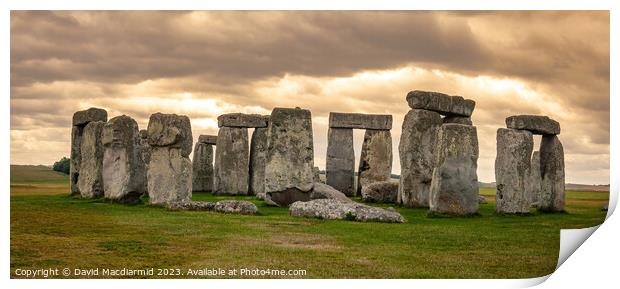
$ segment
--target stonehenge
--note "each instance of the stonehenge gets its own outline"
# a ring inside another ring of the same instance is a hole
[[[280,206],[287,206],[296,201],[310,201],[310,194],[313,188],[314,180],[313,168],[314,168],[313,138],[311,114],[309,110],[297,108],[274,108],[269,119],[268,130],[268,144],[265,165],[264,189],[266,194],[265,198]]]
[[[497,190],[496,199],[496,213],[528,213],[531,205],[536,202],[539,210],[547,212],[560,212],[564,210],[565,189],[564,156],[562,144],[557,136],[560,132],[560,126],[558,122],[546,116],[532,115],[517,115],[506,117],[506,129],[502,128],[498,129],[497,140],[497,154],[495,168]],[[532,154],[533,146],[532,134],[543,135],[539,151]],[[516,138],[517,134],[523,137]]]
[[[268,116],[253,114],[232,113],[218,116],[218,125],[220,128],[218,132],[215,157],[213,193],[221,195],[247,195],[258,190],[260,194],[260,181],[256,179],[255,190],[250,190],[250,159],[249,150],[250,146],[248,136],[248,128],[266,128],[269,118]],[[254,169],[259,169],[259,163],[256,163]],[[260,161],[260,155],[256,155],[257,160]],[[258,136],[257,134],[256,141],[260,141]],[[258,147],[255,147],[255,154],[257,151]]]
[[[148,134],[148,142],[151,147],[151,151],[147,174],[149,202],[152,204],[164,205],[171,202],[186,201],[190,201],[192,193],[192,165],[189,157],[192,147],[193,141],[190,121],[187,116],[172,114],[156,113],[150,116],[147,130]]]
[[[392,144],[390,131],[392,126],[392,115],[387,115],[330,112],[329,119],[328,144],[326,162],[326,183],[348,196],[359,195],[363,184],[376,181],[385,181],[390,179],[392,159]],[[357,189],[355,189],[355,158],[353,144],[353,129],[366,129],[358,171],[358,180]]]
[[[138,202],[145,190],[146,174],[143,158],[141,140],[137,122],[130,117],[123,115],[112,118],[104,125],[102,134],[103,154],[103,172],[104,194],[105,198],[116,202],[134,204]]]
[[[216,144],[217,136],[207,135],[200,135],[196,144],[195,143],[192,163],[193,167],[192,174],[192,192],[211,192],[213,187],[213,176],[214,172],[213,163],[214,158],[213,147]]]
[[[107,113],[105,110],[98,108],[90,108],[86,110],[75,112],[72,118],[71,145],[70,162],[70,186],[71,194],[80,194],[80,190],[78,184],[80,177],[80,171],[82,156],[82,141],[86,125],[91,122],[107,122]],[[102,190],[102,183],[98,187]],[[98,160],[94,162],[97,164]],[[96,194],[102,194],[100,192]],[[90,172],[87,173],[92,175]]]

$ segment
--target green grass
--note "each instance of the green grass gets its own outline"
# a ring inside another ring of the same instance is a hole
[[[256,203],[260,213],[255,216],[228,215],[208,212],[177,212],[141,204],[133,206],[114,204],[101,200],[85,200],[68,196],[68,180],[62,190],[51,192],[45,188],[56,186],[53,179],[49,183],[37,181],[28,184],[35,188],[43,188],[35,195],[25,188],[11,186],[11,276],[15,277],[15,268],[83,268],[179,268],[184,269],[217,268],[306,269],[308,278],[522,278],[547,275],[554,270],[558,257],[560,228],[582,228],[597,225],[603,221],[606,213],[600,210],[609,197],[607,192],[567,192],[567,214],[543,214],[533,211],[529,216],[499,216],[494,213],[494,189],[481,189],[481,193],[487,197],[488,203],[480,206],[480,216],[465,218],[428,218],[426,209],[395,208],[409,221],[404,224],[364,223],[290,217],[286,208],[270,207],[252,197],[234,197]],[[194,199],[212,201],[232,198],[202,194],[194,194]]]

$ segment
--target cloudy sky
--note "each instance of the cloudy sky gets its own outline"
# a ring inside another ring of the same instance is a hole
[[[150,114],[157,112],[184,114],[191,118],[194,136],[217,133],[217,115],[238,112],[269,114],[273,107],[300,107],[312,110],[316,165],[324,169],[325,163],[328,112],[332,111],[393,114],[394,173],[400,172],[397,148],[403,118],[408,109],[405,97],[410,90],[428,90],[460,95],[477,101],[473,117],[480,143],[479,180],[494,181],[495,138],[497,127],[505,127],[505,117],[516,114],[544,114],[560,121],[565,152],[567,182],[609,184],[609,12],[211,12],[36,12],[12,11],[11,19],[11,164],[49,164],[70,153],[70,128],[72,112],[94,106],[107,109],[109,117],[125,114],[136,118],[141,128],[146,128]],[[356,152],[358,158],[364,131],[355,132]]]

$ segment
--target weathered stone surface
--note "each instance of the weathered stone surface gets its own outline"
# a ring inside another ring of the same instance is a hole
[[[355,186],[355,158],[353,142],[353,130],[345,128],[328,128],[328,141],[326,163],[326,183],[348,196],[352,196],[355,195],[354,184]]]
[[[220,127],[218,134],[216,148],[213,192],[219,195],[248,195],[249,189],[249,155],[248,132],[247,128],[231,127]]]
[[[453,123],[467,125],[472,125],[472,121],[470,117],[456,116],[445,116],[447,117],[443,118],[443,123]]]
[[[430,186],[432,178],[432,174],[435,159],[434,152],[436,145],[437,130],[442,124],[442,119],[439,113],[431,111],[418,109],[412,109],[406,115],[403,122],[402,131],[399,146],[399,153],[401,169],[401,174],[399,190],[397,202],[406,207],[429,207]]]
[[[319,182],[315,182],[313,188],[310,199],[337,199],[345,202],[349,202],[351,201],[346,195],[332,187],[328,185]]]
[[[289,213],[293,216],[304,217],[309,217],[323,219],[332,219],[347,220],[365,222],[383,222],[402,223],[406,220],[397,212],[353,202],[348,202],[332,199],[318,199],[305,202],[299,201],[292,204],[289,209]]]
[[[478,198],[478,203],[481,204],[487,204],[487,201],[485,197],[481,195],[479,195]]]
[[[272,112],[269,122],[268,131],[268,146],[265,171],[265,192],[269,199],[280,206],[287,206],[296,201],[304,201],[309,200],[309,194],[313,187],[313,169],[314,165],[312,124],[310,111],[305,109],[275,108]]]
[[[556,135],[543,135],[540,150],[540,166],[542,179],[541,186],[541,190],[539,206],[539,210],[544,211],[557,212],[564,211],[565,201],[565,180],[564,157],[563,147],[559,139]]]
[[[531,164],[529,184],[527,186],[530,198],[532,204],[537,204],[540,199],[541,188],[542,176],[540,168],[540,151],[535,151],[532,155]]]
[[[175,202],[170,203],[166,205],[170,210],[183,210],[206,211],[211,211],[223,213],[240,214],[251,215],[256,214],[258,210],[256,206],[252,203],[247,201],[235,200],[223,200],[225,201],[211,202],[197,201]]]
[[[358,179],[357,190],[358,196],[361,192],[361,188],[365,185],[373,182],[389,180],[391,176],[392,162],[392,141],[390,131],[376,130],[366,130],[364,137],[360,159],[358,173]]]
[[[84,127],[81,141],[80,152],[81,158],[77,186],[80,193],[83,198],[95,198],[103,196],[104,190],[102,174],[103,164],[103,146],[101,140],[102,132],[105,122],[101,121],[96,121],[94,122],[90,122]]]
[[[506,124],[508,128],[510,128],[530,131],[534,134],[548,134],[555,135],[560,134],[560,124],[556,121],[546,116],[534,115],[517,115],[506,118]]]
[[[217,136],[215,135],[200,135],[198,141],[199,143],[203,143],[212,145],[216,145],[217,143]]]
[[[148,138],[149,144],[153,147],[165,147],[180,148],[181,156],[188,157],[192,150],[193,140],[190,121],[188,117],[183,115],[169,114],[155,113],[150,116],[148,127]]]
[[[148,142],[148,132],[146,129],[142,129],[141,131],[140,129],[140,147],[141,157],[144,164],[145,171],[145,175],[147,174],[148,170],[148,166],[150,161],[151,147]],[[144,190],[145,194],[148,194],[148,179],[144,184]]]
[[[192,177],[193,175],[192,188],[192,192],[211,192],[213,188],[213,184],[214,180],[213,176],[214,172],[213,165],[214,156],[213,155],[213,145],[201,142],[197,142],[194,148],[193,159],[192,163],[193,167]]]
[[[408,93],[406,99],[410,107],[414,109],[422,109],[434,111],[444,115],[456,115],[470,117],[472,114],[475,107],[475,101],[458,96],[449,96],[449,95],[437,92],[431,92],[415,90]]]
[[[265,175],[265,165],[267,150],[267,128],[256,128],[252,135],[250,149],[249,189],[251,195],[259,195],[263,196],[265,191],[264,189]]]
[[[148,142],[148,131],[145,129],[141,129],[140,131],[139,129],[140,138],[142,139],[146,139]]]
[[[320,171],[319,167],[316,167],[316,165],[313,169],[313,178],[315,183],[322,183],[320,176]]]
[[[112,200],[118,202],[132,204],[137,203],[141,195],[145,192],[146,174],[145,166],[142,157],[140,138],[137,121],[128,116],[122,115],[111,119],[104,125],[102,135],[102,142],[104,150],[103,157],[103,173],[104,195],[106,199]]]
[[[390,115],[369,114],[353,113],[346,113],[330,112],[329,119],[329,128],[367,129],[380,130],[391,130],[392,126],[392,116]]]
[[[390,180],[388,181],[384,181],[371,183],[366,185],[362,187],[361,194],[363,200],[367,202],[382,203],[396,203],[399,189],[399,181]]]
[[[106,122],[107,120],[107,111],[103,109],[97,108],[88,108],[90,109],[79,111],[74,113],[72,120],[72,126],[83,126],[91,122],[99,121]]]
[[[267,127],[269,116],[265,116],[256,114],[232,113],[231,113],[218,116],[218,127],[228,127],[251,128],[256,128]]]
[[[496,197],[496,212],[501,213],[528,213],[531,205],[530,196],[527,187],[531,177],[530,166],[531,168],[531,158],[533,147],[533,137],[531,132],[523,130],[500,128],[497,131],[497,152],[495,161]]]
[[[154,204],[166,204],[172,202],[181,202],[191,200],[192,190],[192,164],[188,157],[183,156],[181,148],[156,146],[152,147],[150,159],[147,172],[149,203]]]
[[[437,147],[435,153],[436,159],[430,191],[430,211],[435,213],[461,215],[474,214],[478,212],[478,195],[477,162],[479,154],[477,134],[476,126],[472,126],[456,124],[444,124],[438,129],[437,140]]]

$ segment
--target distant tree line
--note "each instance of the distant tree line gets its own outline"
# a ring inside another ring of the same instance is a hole
[[[68,175],[70,171],[70,159],[66,157],[63,157],[62,159],[54,163],[52,168],[53,168],[54,171],[57,171]]]

